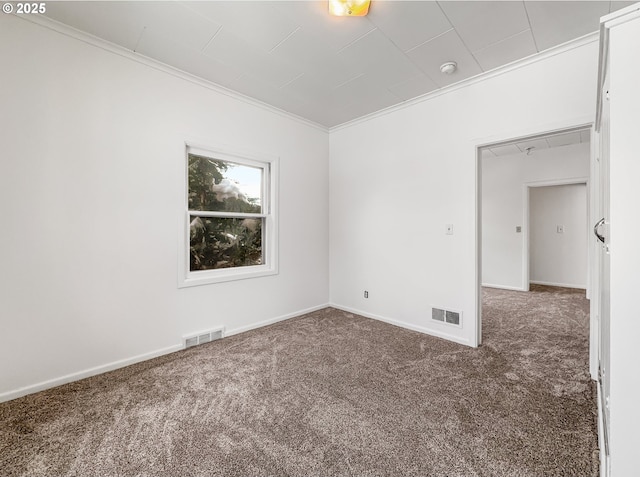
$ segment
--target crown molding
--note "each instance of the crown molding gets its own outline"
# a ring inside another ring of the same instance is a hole
[[[329,128],[330,133],[372,120],[400,110],[402,110],[449,93],[484,81],[527,66],[552,57],[598,41],[599,32],[594,32],[573,40],[507,64],[489,71],[481,73],[472,77],[400,103]]]
[[[220,94],[261,109],[274,113],[302,124],[328,133],[330,129],[325,126],[276,107],[213,82],[127,49],[121,46],[77,29],[42,15],[29,15],[22,16],[11,14],[15,17],[38,25],[64,35],[146,66],[192,83]]]
[[[485,72],[425,94],[332,127],[328,127],[278,108],[274,106],[179,69],[125,48],[47,17],[39,15],[20,16],[12,14],[14,16],[109,52],[171,75],[247,104],[263,109],[324,132],[330,133],[362,123],[415,105],[524,67],[597,41],[599,36],[599,32],[594,32],[573,40],[489,71]]]

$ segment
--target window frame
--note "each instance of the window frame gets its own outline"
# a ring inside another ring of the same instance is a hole
[[[274,275],[278,273],[277,201],[278,195],[278,168],[279,158],[256,153],[202,145],[185,141],[184,149],[182,187],[182,206],[179,239],[178,287],[183,288]],[[244,166],[262,168],[262,213],[242,213],[215,211],[194,211],[189,209],[188,195],[189,191],[189,153],[210,158],[216,160]],[[239,218],[260,218],[264,220],[262,231],[262,244],[263,264],[208,270],[190,270],[190,218],[195,215],[202,216]]]

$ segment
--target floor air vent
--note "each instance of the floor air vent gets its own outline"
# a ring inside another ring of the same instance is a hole
[[[461,319],[462,313],[457,311],[446,310],[444,309],[432,307],[432,319],[438,321],[456,326],[461,326]]]
[[[188,348],[220,339],[223,337],[224,328],[220,328],[207,331],[203,331],[193,335],[187,336],[183,338],[184,346],[185,349]]]

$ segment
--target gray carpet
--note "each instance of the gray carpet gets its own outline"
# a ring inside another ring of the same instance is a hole
[[[0,404],[0,475],[23,476],[491,476],[598,476],[598,463],[594,387],[588,377],[588,304],[582,291],[537,287],[529,293],[485,289],[484,344],[477,350],[330,308],[88,379]]]

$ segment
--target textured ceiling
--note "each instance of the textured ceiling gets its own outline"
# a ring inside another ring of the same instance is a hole
[[[444,87],[598,30],[599,18],[632,2],[586,1],[387,1],[373,0],[368,17],[335,18],[328,14],[326,1],[184,1],[47,2],[48,17],[174,67],[327,127],[331,127]],[[441,74],[439,66],[446,61],[457,61],[459,71],[449,76]]]

